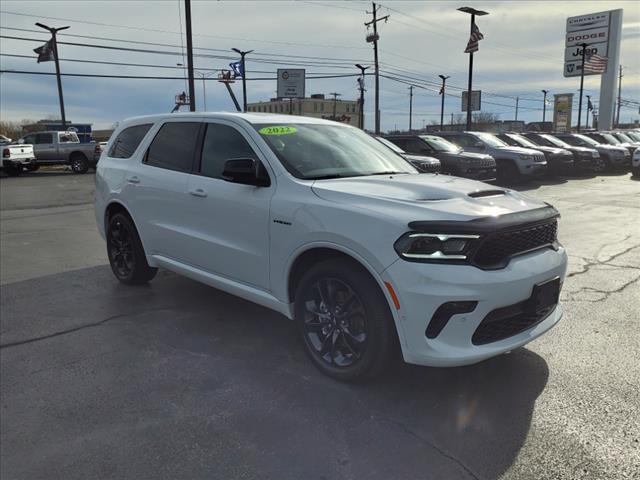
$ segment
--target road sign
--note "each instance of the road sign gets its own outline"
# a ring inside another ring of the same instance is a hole
[[[567,32],[565,45],[568,47],[579,45],[583,43],[590,44],[606,42],[608,41],[608,27],[602,27],[573,32]]]
[[[554,107],[553,130],[559,132],[566,132],[571,131],[571,118],[573,97],[573,93],[569,93],[565,94],[554,94]]]
[[[305,69],[277,69],[277,94],[278,98],[305,98]]]
[[[571,17],[567,18],[567,26],[566,31],[571,32],[599,27],[609,27],[609,22],[610,12],[608,11]]]
[[[606,57],[607,55],[607,42],[602,43],[592,44],[586,47],[586,52],[587,58],[591,55],[595,55],[595,54]],[[571,62],[576,61],[580,62],[582,57],[582,47],[578,46],[573,47],[565,49],[565,62]]]
[[[481,111],[481,90],[471,90],[471,111]],[[467,105],[468,101],[467,99],[468,95],[468,91],[462,91],[462,100],[461,104],[463,113],[467,111]]]

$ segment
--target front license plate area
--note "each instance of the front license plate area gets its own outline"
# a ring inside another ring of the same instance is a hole
[[[549,309],[557,304],[559,300],[560,288],[560,278],[556,276],[556,278],[534,286],[532,295],[527,303],[526,310],[530,313],[539,313]]]

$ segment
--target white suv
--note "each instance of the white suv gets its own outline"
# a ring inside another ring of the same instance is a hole
[[[471,180],[436,174],[420,174],[396,153],[358,129],[330,121],[295,116],[225,113],[190,113],[133,118],[118,125],[97,166],[95,209],[98,227],[105,240],[113,273],[122,283],[135,284],[151,281],[160,266],[272,309],[297,322],[306,351],[316,366],[335,379],[348,380],[375,375],[386,365],[398,344],[406,362],[432,366],[456,366],[477,362],[524,345],[553,327],[563,315],[558,299],[567,264],[565,249],[557,241],[557,211],[550,205],[514,192]]]

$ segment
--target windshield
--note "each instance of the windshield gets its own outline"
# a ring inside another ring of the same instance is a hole
[[[619,145],[621,142],[613,135],[609,133],[604,133],[600,135],[609,143],[613,145]]]
[[[428,144],[432,148],[436,151],[440,152],[459,153],[461,150],[461,148],[445,139],[437,136],[429,135],[420,135],[420,138]]]
[[[640,142],[640,132],[636,132],[630,131],[625,133],[625,135],[629,137],[636,142]]]
[[[300,179],[322,179],[400,173],[418,173],[415,169],[399,155],[359,129],[339,125],[315,124],[288,124],[284,125],[260,124],[254,127],[290,173]]]
[[[620,140],[621,142],[634,143],[634,141],[631,137],[630,135],[620,132],[616,132],[618,133],[613,134],[616,138]]]
[[[402,154],[407,153],[395,144],[388,140],[382,137],[374,137],[382,143],[387,146],[395,152],[399,154]]]
[[[598,142],[593,139],[581,134],[574,134],[573,137],[582,140],[583,145],[585,143],[591,146],[598,146],[599,144]]]
[[[554,146],[563,148],[571,145],[567,142],[548,134],[540,134],[539,136],[540,138],[545,140],[548,142],[548,146]]]
[[[537,145],[525,137],[522,136],[517,134],[507,134],[507,137],[511,138],[518,142],[519,145],[524,147],[531,148],[535,148],[538,146]]]
[[[474,133],[473,135],[480,139],[484,143],[489,146],[498,148],[508,146],[507,144],[498,138],[491,134],[482,132],[483,133]]]

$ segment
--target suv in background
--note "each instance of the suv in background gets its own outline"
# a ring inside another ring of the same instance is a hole
[[[374,376],[384,368],[398,347],[408,363],[443,367],[470,364],[516,349],[550,330],[563,317],[558,295],[567,269],[567,252],[557,241],[558,211],[544,201],[455,176],[419,174],[408,162],[360,129],[329,120],[287,115],[200,112],[139,117],[120,123],[98,165],[96,177],[95,214],[114,276],[125,285],[147,283],[160,266],[269,308],[295,321],[305,352],[323,373],[344,381]]]
[[[600,157],[599,152],[594,148],[590,148],[572,145],[556,137],[547,133],[527,132],[521,135],[525,137],[537,146],[552,147],[560,148],[572,152],[574,159],[574,169],[582,171],[593,171],[595,172],[604,170],[605,166],[603,161]]]
[[[383,137],[376,136],[375,138],[401,156],[415,167],[419,171],[423,173],[439,173],[441,170],[441,162],[435,158],[423,155],[409,154],[393,143]]]
[[[595,148],[599,153],[607,169],[621,168],[625,168],[629,166],[631,162],[631,155],[628,149],[623,147],[600,143],[587,135],[570,133],[553,133],[554,136],[572,145],[584,147]]]
[[[539,177],[545,174],[547,166],[547,162],[543,153],[537,150],[526,148],[510,146],[491,133],[483,132],[437,132],[438,135],[458,145],[466,151],[489,154],[495,159],[497,166],[497,175],[500,182],[519,181],[529,178]]]
[[[403,150],[412,154],[432,156],[440,160],[442,167],[442,172],[461,177],[485,181],[491,181],[496,179],[496,167],[495,160],[489,155],[464,152],[461,148],[439,137],[432,135],[395,135],[384,137],[389,141],[393,143]]]
[[[574,165],[573,154],[568,150],[563,148],[537,145],[529,139],[518,133],[503,133],[497,135],[498,138],[508,144],[508,145],[534,149],[540,151],[545,155],[547,162],[547,173],[551,174],[566,173],[572,171]]]
[[[604,144],[624,147],[628,149],[632,156],[634,152],[639,145],[640,147],[640,143],[631,141],[627,138],[623,140],[621,139],[615,134],[611,132],[586,132],[585,134],[596,141]]]

